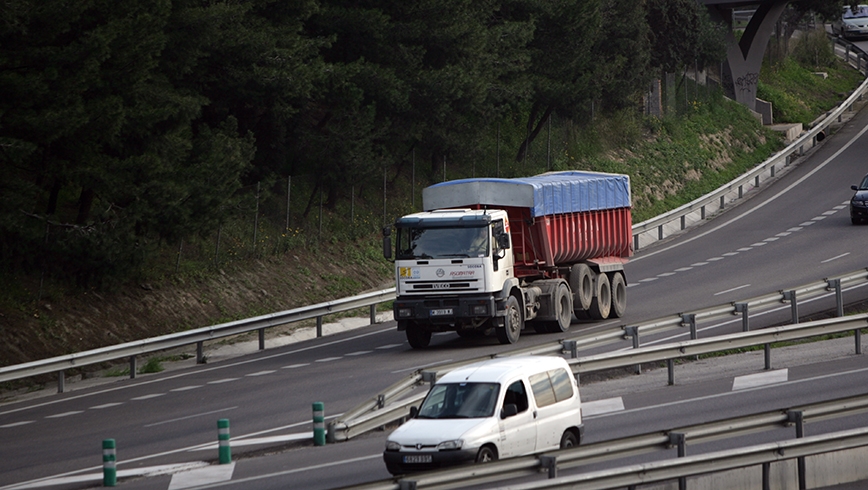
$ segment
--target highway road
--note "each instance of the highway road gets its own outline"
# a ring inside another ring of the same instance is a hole
[[[453,334],[436,335],[427,351],[412,350],[392,322],[224,361],[30,400],[0,404],[0,436],[4,441],[0,463],[0,488],[23,488],[22,483],[31,482],[35,488],[85,488],[96,483],[74,479],[101,471],[101,440],[111,437],[117,441],[119,470],[216,460],[217,419],[230,418],[234,453],[239,459],[231,481],[243,485],[250,473],[281,474],[257,481],[254,488],[331,488],[388,477],[380,459],[385,434],[379,431],[346,443],[319,447],[284,440],[310,429],[312,402],[325,403],[327,417],[346,411],[416,369],[512,349],[498,344],[496,338],[462,339]],[[868,267],[865,250],[868,226],[851,226],[846,204],[852,192],[849,188],[868,172],[868,113],[861,112],[804,159],[741,204],[674,239],[638,252],[627,268],[629,308],[625,318],[595,323],[574,323],[570,332],[610,329],[679,312],[736,301]],[[587,439],[594,441],[660,428],[678,427],[697,417],[711,419],[864,392],[868,379],[863,358],[852,356],[823,367],[830,377],[756,390],[734,392],[719,388],[733,379],[657,389],[624,398],[625,405],[637,407],[616,414],[587,418]],[[742,325],[737,321],[700,326],[700,337],[740,331]],[[171,476],[120,482],[130,488],[169,488]],[[789,306],[782,305],[780,312],[750,319],[753,329],[789,319]],[[834,307],[833,296],[799,307],[803,315]],[[556,338],[528,330],[516,346],[525,347]],[[868,298],[865,288],[844,293],[845,302]],[[676,339],[670,333],[642,343]],[[814,366],[797,375],[809,378]],[[260,442],[241,447],[244,439]],[[605,349],[626,348],[626,342]],[[262,438],[284,436],[269,443]],[[850,422],[865,425],[865,418]]]

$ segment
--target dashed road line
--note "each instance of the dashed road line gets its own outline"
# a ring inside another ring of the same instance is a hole
[[[11,428],[24,425],[26,425],[36,422],[32,420],[28,420],[30,421],[21,421],[3,425],[0,425],[0,428]]]
[[[370,350],[365,350],[367,351],[359,351],[351,353],[345,354],[348,356],[355,356],[367,354],[374,352]]]
[[[324,362],[329,362],[337,360],[342,359],[342,357],[327,357],[329,358],[324,358],[315,360],[315,362],[319,363]]]
[[[581,407],[583,417],[589,417],[602,414],[625,410],[622,397],[615,397],[613,398],[605,399],[587,402],[582,403],[582,409]]]
[[[166,394],[164,393],[154,393],[156,394],[151,394],[132,398],[131,400],[145,400],[158,397],[163,396]]]
[[[271,374],[277,371],[273,370],[265,370],[263,371],[256,372],[254,373],[250,373],[244,376],[249,377],[256,377]]]
[[[382,346],[376,347],[376,349],[381,350],[390,349],[403,346],[403,344],[388,344]]]
[[[281,369],[294,369],[307,366],[311,364],[309,363],[303,363],[299,364],[295,364],[282,367]]]
[[[760,373],[735,377],[733,381],[732,390],[733,391],[779,383],[783,383],[788,381],[788,369],[781,369]]]
[[[90,407],[90,409],[102,409],[116,406],[121,405],[124,403],[122,402],[115,402],[111,403],[108,403],[100,405]]]
[[[241,378],[224,378],[217,380],[210,381],[206,384],[219,384],[235,381]]]
[[[78,414],[83,413],[83,411],[68,411],[70,412],[65,412],[57,414],[51,415],[44,417],[47,419],[56,418],[60,418]]]
[[[202,387],[202,385],[190,385],[186,386],[172,389],[168,390],[171,392],[181,392],[188,391]]]

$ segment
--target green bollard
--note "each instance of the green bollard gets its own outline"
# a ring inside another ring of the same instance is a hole
[[[108,487],[115,487],[117,482],[116,463],[116,444],[114,439],[105,439],[102,441],[103,455],[103,486]]]
[[[218,433],[219,455],[219,464],[227,464],[231,463],[231,454],[230,439],[229,420],[227,419],[218,419]]]
[[[314,437],[313,437],[315,446],[322,446],[326,444],[326,437],[324,409],[324,402],[315,402],[312,404],[313,412],[313,431]]]

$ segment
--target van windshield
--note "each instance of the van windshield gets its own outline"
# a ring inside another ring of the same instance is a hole
[[[493,415],[499,392],[499,383],[447,383],[445,384],[436,384],[428,394],[419,410],[417,418],[438,419],[471,418],[489,417]]]

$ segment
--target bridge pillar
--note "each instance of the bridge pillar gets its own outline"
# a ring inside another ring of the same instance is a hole
[[[726,95],[751,109],[756,111],[756,101],[757,85],[764,54],[777,22],[790,0],[764,0],[758,5],[755,13],[750,20],[740,40],[736,40],[732,27],[732,4],[714,4],[712,0],[705,3],[713,20],[727,25],[727,60],[722,69],[722,84]]]

